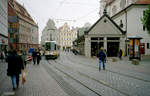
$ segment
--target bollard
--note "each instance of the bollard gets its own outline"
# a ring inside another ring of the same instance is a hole
[[[117,59],[116,58],[112,58],[112,62],[117,62]]]
[[[132,64],[137,65],[139,65],[139,60],[135,59],[132,59]]]

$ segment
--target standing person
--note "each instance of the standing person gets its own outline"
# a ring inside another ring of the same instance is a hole
[[[36,63],[37,51],[36,53],[37,49],[36,49],[32,52],[32,55],[34,66]]]
[[[103,68],[105,71],[105,63],[106,55],[104,51],[104,48],[101,48],[99,54],[98,53],[99,61],[99,72],[101,69],[101,63],[103,63]]]
[[[38,50],[36,54],[38,55],[36,55],[37,57],[37,65],[39,65],[41,58],[41,54],[39,50]]]
[[[106,56],[105,59],[105,64],[107,60],[107,52],[105,48],[104,51],[104,52]]]
[[[24,67],[26,67],[27,61],[26,62],[27,56],[27,55],[25,51],[22,51],[22,57],[24,65]]]
[[[10,51],[6,60],[8,63],[7,75],[11,77],[13,88],[13,90],[17,90],[15,89],[19,87],[19,76],[21,73],[21,69],[24,69],[22,57],[21,59],[21,56],[17,55],[17,53],[14,49],[13,51]]]
[[[120,48],[119,54],[119,58],[121,61],[122,57],[122,53],[123,53],[121,49]]]
[[[2,61],[4,60],[4,55],[2,50],[0,53],[1,62]]]

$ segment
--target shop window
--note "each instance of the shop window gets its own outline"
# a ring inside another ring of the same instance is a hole
[[[150,49],[150,43],[147,43],[147,49]]]
[[[103,37],[99,37],[99,40],[103,40],[104,38]]]
[[[96,37],[92,37],[91,40],[98,40],[98,38]]]
[[[120,38],[118,37],[108,37],[107,40],[120,40]]]

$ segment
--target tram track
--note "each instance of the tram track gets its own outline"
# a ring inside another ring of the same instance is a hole
[[[132,96],[130,95],[129,94],[122,91],[109,85],[109,84],[104,81],[100,80],[98,80],[90,76],[85,74],[78,71],[75,71],[81,76],[83,76],[87,78],[95,81],[100,84],[102,84],[102,85],[112,89],[126,96]],[[83,85],[90,90],[94,90],[92,89],[91,89],[84,84],[80,81],[76,79],[67,73],[56,67],[56,69],[67,75],[69,77],[70,77],[76,81],[77,81],[81,82],[79,83]],[[69,69],[71,68],[67,66],[58,62],[55,60],[53,61],[57,62],[55,63],[61,65],[68,69]],[[73,69],[73,68],[72,67],[72,69]],[[94,93],[95,93],[95,92],[94,91]]]
[[[95,93],[97,96],[103,96],[90,88],[84,84],[82,82],[74,78],[73,76],[70,75],[67,73],[56,67],[56,66],[53,66],[56,70],[58,70],[59,72],[61,72],[73,80],[80,84],[86,88]],[[67,83],[64,80],[63,82],[59,82],[63,80],[62,78],[60,79],[57,78],[61,76],[57,76],[57,74],[54,71],[51,70],[51,73],[50,74],[52,74],[53,73],[53,76],[52,77],[58,82],[59,85],[60,85],[61,87],[63,87],[64,90],[64,86],[68,85],[68,84],[64,84],[64,83]],[[76,91],[78,91],[73,88],[71,86],[69,88],[66,89],[70,89],[70,90],[68,90],[67,91],[65,90],[65,92],[67,92],[68,94],[72,96],[85,96],[81,93]],[[48,70],[48,66],[45,66],[45,68]],[[47,61],[48,63],[51,64],[49,61]],[[50,73],[50,70],[49,70]],[[57,76],[57,77],[56,76]],[[72,89],[72,90],[71,90]],[[68,92],[69,92],[69,93]]]
[[[116,74],[130,78],[142,81],[150,83],[150,80],[146,80],[138,77],[136,77],[129,75],[117,72],[110,70],[106,69],[106,71]],[[85,66],[85,65],[91,68],[97,69],[98,67],[86,64],[79,62],[71,59],[67,59],[71,61],[71,62],[75,62],[76,64]],[[70,58],[68,55],[67,58]]]

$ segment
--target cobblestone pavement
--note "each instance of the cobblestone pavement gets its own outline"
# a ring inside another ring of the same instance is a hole
[[[98,60],[95,58],[89,58],[79,55],[75,55],[71,52],[62,52],[59,58],[55,60],[47,60],[43,59],[38,67],[38,65],[33,66],[32,64],[28,64],[27,69],[28,73],[27,77],[27,81],[24,86],[20,86],[20,88],[15,92],[16,96],[69,96],[122,96],[150,96],[150,75],[149,57],[143,57],[143,59],[140,63],[140,65],[132,65],[130,60],[128,62],[128,58],[123,58],[123,60],[117,60],[116,62],[112,62],[112,58],[108,58],[107,61],[106,66],[106,70],[104,70],[98,71]],[[1,96],[1,93],[8,92],[12,92],[12,87],[10,78],[6,76],[7,63],[0,62],[0,96]]]
[[[53,65],[59,69],[59,74],[63,75],[62,73],[72,76],[75,79],[79,81],[84,85],[82,86],[86,85],[85,87],[89,88],[96,93],[100,94],[103,96],[149,96],[150,88],[150,79],[148,74],[150,70],[149,71],[147,67],[144,67],[140,65],[136,66],[131,64],[131,62],[127,60],[123,60],[115,62],[112,62],[110,57],[107,65],[106,71],[98,71],[97,64],[98,60],[94,59],[87,58],[82,56],[73,55],[72,53],[63,53],[58,60],[53,61],[50,61],[52,65]],[[66,79],[66,80],[74,85],[71,85],[75,87],[75,86],[75,84]],[[142,70],[146,69],[145,70],[147,71],[140,71]],[[92,95],[88,95],[85,93],[87,96],[91,96]],[[83,92],[81,87],[82,90],[78,90],[82,92]],[[134,67],[134,70],[130,70],[133,69]],[[76,87],[77,89],[79,86]]]
[[[58,84],[46,71],[43,67],[43,65],[35,65],[35,66],[31,64],[27,65],[27,68],[26,68],[28,72],[27,79],[26,83],[24,85],[20,85],[20,88],[15,92],[15,96],[68,96],[68,93],[67,95]],[[6,75],[7,63],[0,62],[0,96],[6,96],[1,94],[3,94],[13,92],[12,89],[11,81],[9,77],[7,76]]]

